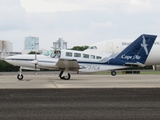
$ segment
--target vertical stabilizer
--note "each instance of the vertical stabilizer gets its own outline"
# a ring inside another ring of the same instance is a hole
[[[143,34],[140,36],[127,47],[120,53],[114,58],[121,61],[124,61],[128,63],[139,63],[144,64],[147,58],[154,43],[157,36],[155,35],[151,35]]]

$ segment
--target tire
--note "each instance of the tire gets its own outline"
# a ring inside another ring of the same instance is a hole
[[[17,77],[18,80],[22,80],[23,79],[23,75],[22,74],[18,74]]]
[[[71,76],[69,72],[68,75],[69,76],[64,76],[62,77],[64,81],[65,80],[69,80]]]
[[[116,71],[114,70],[112,70],[111,73],[112,76],[116,76]]]
[[[60,79],[62,79],[63,81],[64,77],[62,75],[64,71],[61,71],[59,75]]]

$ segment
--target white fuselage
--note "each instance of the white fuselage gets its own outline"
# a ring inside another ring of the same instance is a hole
[[[160,56],[156,54],[160,49],[160,42],[156,41],[155,40],[157,36],[151,35],[142,35],[139,37],[133,42],[133,40],[112,40],[104,41],[97,43],[93,44],[90,48],[92,48],[84,51],[65,50],[55,51],[50,53],[49,56],[41,55],[21,55],[13,56],[5,58],[6,59],[4,60],[13,65],[23,67],[23,69],[28,68],[26,69],[43,68],[48,69],[63,70],[61,71],[68,70],[77,70],[85,72],[89,72],[104,71],[118,69],[126,68],[132,65],[139,65],[143,66],[148,65],[159,65],[160,63]],[[132,44],[128,47],[126,47],[130,44]],[[126,48],[124,51],[122,49]],[[118,55],[116,54],[121,53]]]
[[[131,39],[115,39],[113,40],[108,40],[99,42],[94,44],[89,47],[89,49],[85,50],[85,52],[96,53],[118,53],[120,52],[125,48],[132,43],[133,40]],[[156,39],[156,40],[146,61],[145,65],[160,65],[160,55],[157,53],[160,52],[160,40]]]
[[[103,71],[117,69],[126,68],[126,66],[112,65],[98,64],[99,61],[103,62],[103,58],[106,61],[110,59],[110,55],[112,55],[111,53],[99,54],[88,53],[80,51],[66,50],[61,50],[61,54],[60,58],[71,59],[76,59],[80,67],[79,71],[82,72],[92,72]],[[59,58],[52,58],[51,56],[37,55],[35,58],[35,55],[18,55],[14,56],[11,56],[6,58],[5,61],[6,61],[11,64],[15,66],[21,66],[23,70],[24,69],[27,69],[34,70],[36,64],[37,69],[43,68],[46,69],[53,69],[58,70],[60,69],[56,66],[57,60],[58,62]]]

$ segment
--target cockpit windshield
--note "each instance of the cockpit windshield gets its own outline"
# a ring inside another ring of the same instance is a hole
[[[59,50],[50,50],[45,53],[43,54],[46,56],[50,56],[52,58],[60,58],[61,54],[61,51]]]
[[[50,50],[46,52],[42,55],[48,56],[54,51],[52,50]]]

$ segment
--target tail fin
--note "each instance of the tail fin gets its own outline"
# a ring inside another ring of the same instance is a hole
[[[128,63],[139,63],[144,64],[147,58],[154,43],[157,36],[155,35],[151,35],[143,34],[140,36],[127,47],[119,54],[115,57],[115,59],[122,60]]]

